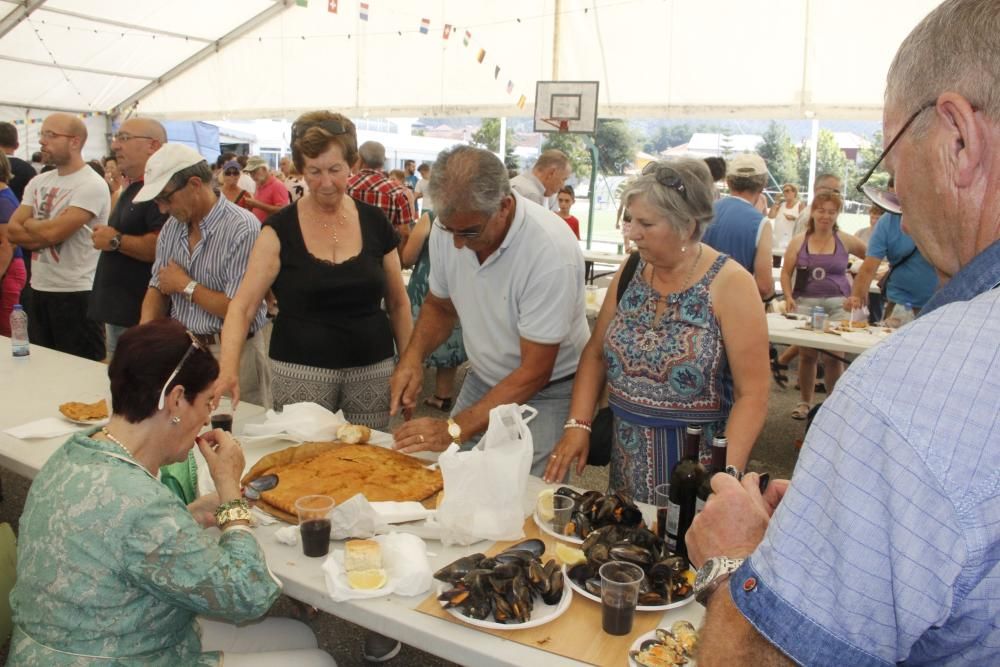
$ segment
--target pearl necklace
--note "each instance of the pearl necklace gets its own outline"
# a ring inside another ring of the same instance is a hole
[[[119,440],[108,431],[106,427],[102,427],[101,431],[109,441],[117,445],[131,460],[135,457],[130,450]]]

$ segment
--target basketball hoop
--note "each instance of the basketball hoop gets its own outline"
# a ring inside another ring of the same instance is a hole
[[[534,131],[542,133],[575,133],[592,134],[595,130],[596,125],[598,94],[598,82],[571,81],[552,81],[546,82],[538,81],[536,87],[534,122]]]
[[[557,129],[558,133],[569,133],[569,120],[557,118],[544,118],[539,119]]]

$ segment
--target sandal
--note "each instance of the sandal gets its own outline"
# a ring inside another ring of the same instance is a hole
[[[444,412],[450,412],[453,404],[453,400],[452,397],[442,397],[435,395],[428,397],[423,401],[424,405],[431,407]]]
[[[791,416],[793,419],[800,420],[805,420],[808,416],[808,414],[811,408],[810,404],[805,402],[799,402],[796,408],[792,411]]]

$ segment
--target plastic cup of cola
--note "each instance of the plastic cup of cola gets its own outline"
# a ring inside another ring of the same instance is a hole
[[[299,520],[299,524],[302,547],[304,555],[310,557],[321,557],[327,555],[330,543],[331,523],[330,516],[336,502],[331,497],[323,495],[309,495],[299,498],[295,503],[295,507]]]
[[[211,414],[210,421],[212,429],[218,428],[231,433],[233,425],[233,411],[231,399],[222,395],[219,400],[218,404]]]
[[[612,561],[602,565],[599,570],[601,581],[602,627],[605,633],[613,635],[628,635],[632,629],[640,585],[644,577],[643,570],[637,565],[619,561]]]

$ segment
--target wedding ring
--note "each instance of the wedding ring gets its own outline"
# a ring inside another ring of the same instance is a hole
[[[552,459],[556,459],[557,457],[557,455],[555,454],[553,454],[549,457]]]
[[[423,435],[421,434],[417,437],[419,437],[419,441],[420,443],[424,443],[425,441],[425,439]]]

